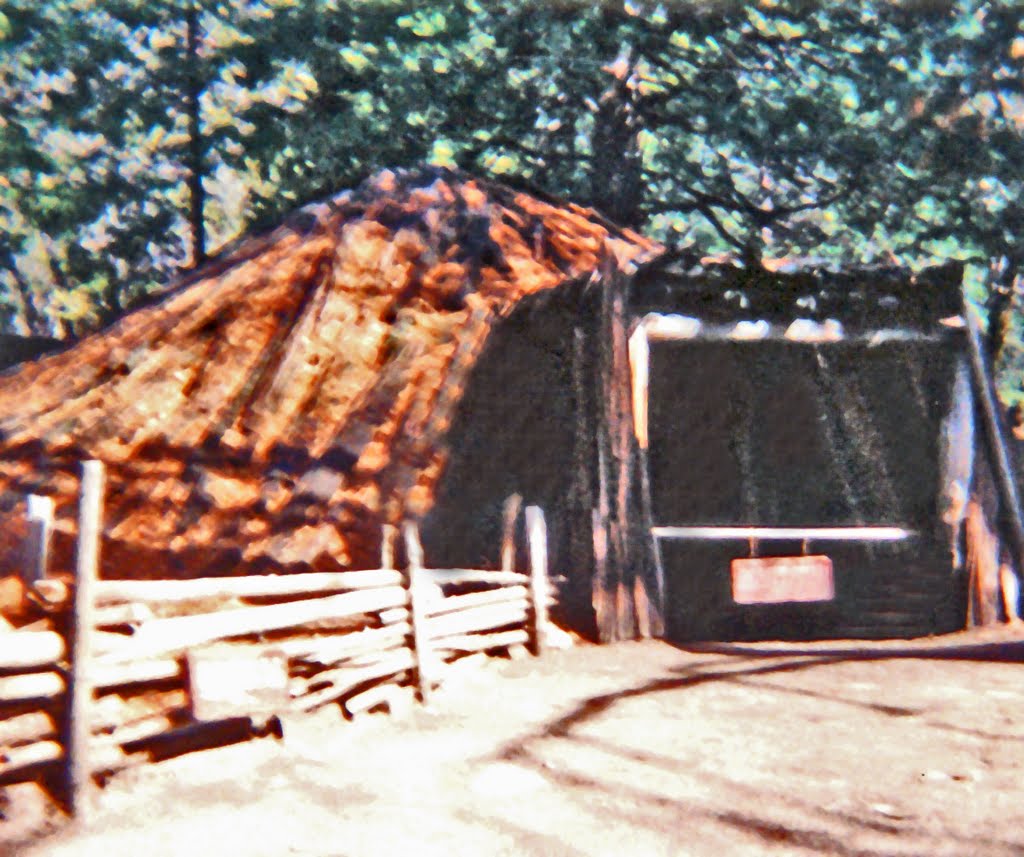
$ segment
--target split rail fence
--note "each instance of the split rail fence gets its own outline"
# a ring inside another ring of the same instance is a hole
[[[0,786],[31,780],[44,782],[74,814],[81,814],[88,785],[130,765],[281,730],[282,719],[335,702],[350,716],[398,702],[402,694],[427,702],[453,662],[465,656],[527,646],[539,655],[545,643],[548,608],[555,595],[547,574],[546,529],[543,512],[535,506],[525,510],[530,573],[513,571],[519,497],[507,502],[501,570],[427,568],[415,524],[384,528],[381,567],[373,570],[177,580],[98,580],[104,473],[100,462],[84,463],[77,562],[73,581],[38,576],[38,564],[28,563],[26,593],[47,615],[37,623],[53,630],[0,630]],[[398,570],[395,558],[400,534],[406,569]]]

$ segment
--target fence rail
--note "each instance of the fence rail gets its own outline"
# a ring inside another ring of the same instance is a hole
[[[414,689],[424,703],[443,680],[450,663],[466,655],[529,645],[536,654],[543,650],[548,607],[554,596],[546,565],[546,529],[540,508],[525,509],[530,573],[512,571],[506,526],[502,570],[426,568],[416,526],[408,521],[401,530],[408,567],[395,569],[395,528],[385,527],[381,568],[364,571],[149,581],[95,579],[100,543],[103,473],[98,461],[84,465],[79,552],[74,581],[49,578],[32,562],[25,580],[27,595],[47,613],[55,630],[0,630],[0,785],[40,779],[77,815],[85,811],[83,796],[92,781],[133,764],[279,729],[282,717],[338,702],[349,716],[390,704]]]

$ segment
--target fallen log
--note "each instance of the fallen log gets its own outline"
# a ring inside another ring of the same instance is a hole
[[[0,748],[4,747],[9,748],[42,740],[51,739],[56,735],[56,726],[51,716],[43,711],[34,711],[22,714],[0,721]]]
[[[64,641],[60,635],[51,631],[41,631],[33,632],[15,631],[13,632],[0,634],[0,670],[7,671],[29,669],[53,665],[62,658],[65,652]]]
[[[426,623],[426,632],[431,639],[436,640],[444,637],[469,633],[497,630],[505,626],[525,622],[528,610],[528,604],[525,598],[514,602],[470,608],[458,613],[444,615],[428,619]]]
[[[492,633],[469,634],[448,636],[435,641],[435,646],[441,650],[457,652],[483,652],[488,650],[523,644],[529,642],[529,632],[523,628]]]
[[[58,674],[54,672],[46,672],[0,677],[0,703],[50,700],[63,693],[65,689],[64,679]]]
[[[149,604],[162,604],[211,598],[288,596],[374,589],[400,585],[402,577],[400,572],[388,568],[362,571],[340,572],[316,572],[286,575],[256,575],[220,578],[201,578],[189,580],[109,580],[99,581],[96,588],[96,601],[98,605],[109,605],[127,602],[141,602]]]
[[[46,740],[0,751],[0,786],[33,778],[40,770],[61,759],[63,752],[61,745],[55,741]]]
[[[396,607],[406,602],[407,594],[403,588],[396,586],[359,591],[282,604],[241,608],[212,613],[156,619],[142,625],[124,645],[97,658],[99,663],[119,663],[144,657],[166,654],[221,639],[294,627],[322,620],[354,615]]]
[[[252,721],[247,717],[235,717],[217,721],[191,722],[171,729],[122,743],[120,747],[122,752],[131,755],[146,752],[151,760],[160,761],[182,755],[186,753],[210,749],[246,740],[254,734]]]
[[[475,607],[521,601],[525,602],[528,596],[528,589],[524,586],[516,585],[458,595],[450,596],[440,601],[428,605],[426,611],[428,618],[449,614]]]
[[[399,650],[392,655],[373,665],[360,668],[341,668],[318,674],[315,678],[316,684],[326,684],[326,686],[293,700],[292,707],[294,711],[309,711],[326,704],[333,702],[364,683],[409,670],[415,666],[412,652],[408,650]]]

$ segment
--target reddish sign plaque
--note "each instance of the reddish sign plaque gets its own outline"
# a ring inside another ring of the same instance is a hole
[[[770,604],[774,603],[830,601],[835,599],[832,560],[823,554],[809,556],[748,558],[733,559],[731,565],[733,601],[738,604]]]

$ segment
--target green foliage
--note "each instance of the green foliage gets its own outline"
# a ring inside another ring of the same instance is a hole
[[[1017,396],[1024,355],[1015,307],[1023,264],[1024,27],[1019,6],[1010,0],[951,0],[945,3],[810,4],[793,0],[740,4],[638,0],[597,4],[439,0],[425,4],[399,0],[8,0],[0,24],[0,312],[12,328],[70,335],[96,325],[191,263],[189,170],[199,150],[205,199],[202,215],[211,251],[249,227],[268,224],[302,201],[350,186],[380,168],[434,162],[526,182],[590,205],[679,247],[740,254],[749,260],[800,254],[838,263],[893,259],[913,267],[953,257],[971,262],[970,294],[994,316],[993,343],[1001,353],[1005,389]],[[184,24],[189,5],[195,6],[201,40],[195,56],[186,51]],[[201,108],[198,146],[189,126],[184,96],[196,87]]]

